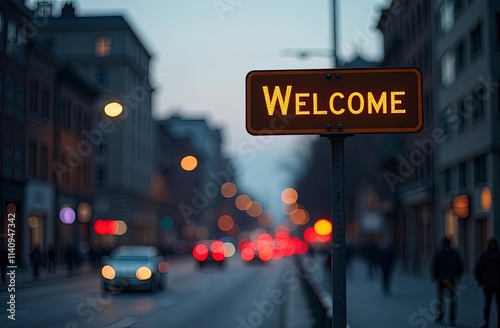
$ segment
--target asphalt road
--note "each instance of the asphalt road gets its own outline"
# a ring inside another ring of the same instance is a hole
[[[165,290],[153,292],[122,292],[114,294],[104,293],[100,288],[98,273],[89,273],[46,284],[34,285],[16,291],[16,321],[9,320],[4,309],[0,321],[0,327],[62,327],[66,328],[107,327],[191,327],[245,328],[250,327],[286,327],[287,305],[289,294],[298,288],[300,284],[292,259],[287,258],[272,263],[258,264],[245,263],[238,258],[231,258],[223,269],[208,266],[201,271],[190,257],[172,262],[168,278],[168,285]],[[4,308],[7,295],[4,290],[0,296]]]

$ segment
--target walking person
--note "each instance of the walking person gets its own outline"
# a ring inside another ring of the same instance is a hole
[[[52,243],[51,245],[48,252],[48,272],[50,273],[54,273],[56,268],[56,252],[55,247]]]
[[[432,281],[437,281],[437,286],[439,301],[438,315],[434,322],[440,323],[443,322],[445,310],[445,298],[446,294],[449,294],[449,300],[450,310],[450,325],[454,328],[457,315],[456,314],[456,288],[459,280],[463,272],[463,261],[458,251],[451,247],[451,241],[445,236],[441,240],[441,245],[434,253],[431,263],[431,271]]]
[[[39,246],[35,246],[31,253],[30,254],[30,259],[32,263],[33,269],[33,279],[35,280],[39,280],[39,273],[40,275],[39,269],[42,261],[42,257],[41,252]]]
[[[391,284],[391,278],[393,270],[395,263],[395,253],[394,248],[390,246],[389,242],[385,241],[379,249],[378,254],[377,261],[380,267],[382,275],[382,288],[383,294],[387,296],[391,293],[390,282]]]
[[[484,324],[481,328],[488,328],[489,322],[491,303],[492,305],[493,295],[495,295],[497,308],[497,327],[500,327],[500,253],[497,241],[493,236],[488,242],[487,249],[482,253],[475,266],[474,270],[474,274],[479,286],[483,288],[484,302],[485,300],[483,316],[484,314]]]

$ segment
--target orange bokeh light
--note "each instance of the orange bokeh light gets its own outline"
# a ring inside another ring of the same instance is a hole
[[[234,221],[231,216],[227,215],[222,215],[218,220],[218,227],[223,231],[228,231],[232,229],[234,225]]]
[[[244,194],[242,194],[238,196],[235,201],[235,204],[237,208],[243,211],[248,209],[251,205],[252,200],[251,199],[248,195]]]
[[[225,182],[221,187],[221,193],[224,197],[229,198],[233,197],[236,193],[237,192],[237,188],[235,184],[231,182]]]
[[[298,194],[296,190],[293,188],[287,188],[285,189],[284,189],[281,195],[281,200],[282,198],[283,203],[288,204],[292,204],[298,201]]]

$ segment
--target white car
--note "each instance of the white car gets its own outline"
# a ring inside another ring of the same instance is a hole
[[[118,292],[125,289],[148,290],[152,291],[156,289],[160,290],[166,287],[167,281],[167,274],[169,267],[168,263],[158,248],[151,246],[128,245],[126,246],[119,246],[112,251],[109,257],[103,258],[103,265],[101,270],[102,288],[106,291],[113,291]]]

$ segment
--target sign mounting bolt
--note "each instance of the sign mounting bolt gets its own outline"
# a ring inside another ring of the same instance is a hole
[[[326,79],[331,79],[331,74],[330,73],[326,73],[325,77],[326,75]]]
[[[332,125],[328,123],[327,125],[326,123],[326,128],[327,130],[331,130],[332,126]]]
[[[339,130],[342,130],[343,128],[343,124],[338,124],[338,126],[337,126]]]
[[[335,75],[337,79],[340,79],[341,77],[341,73],[336,73]]]

